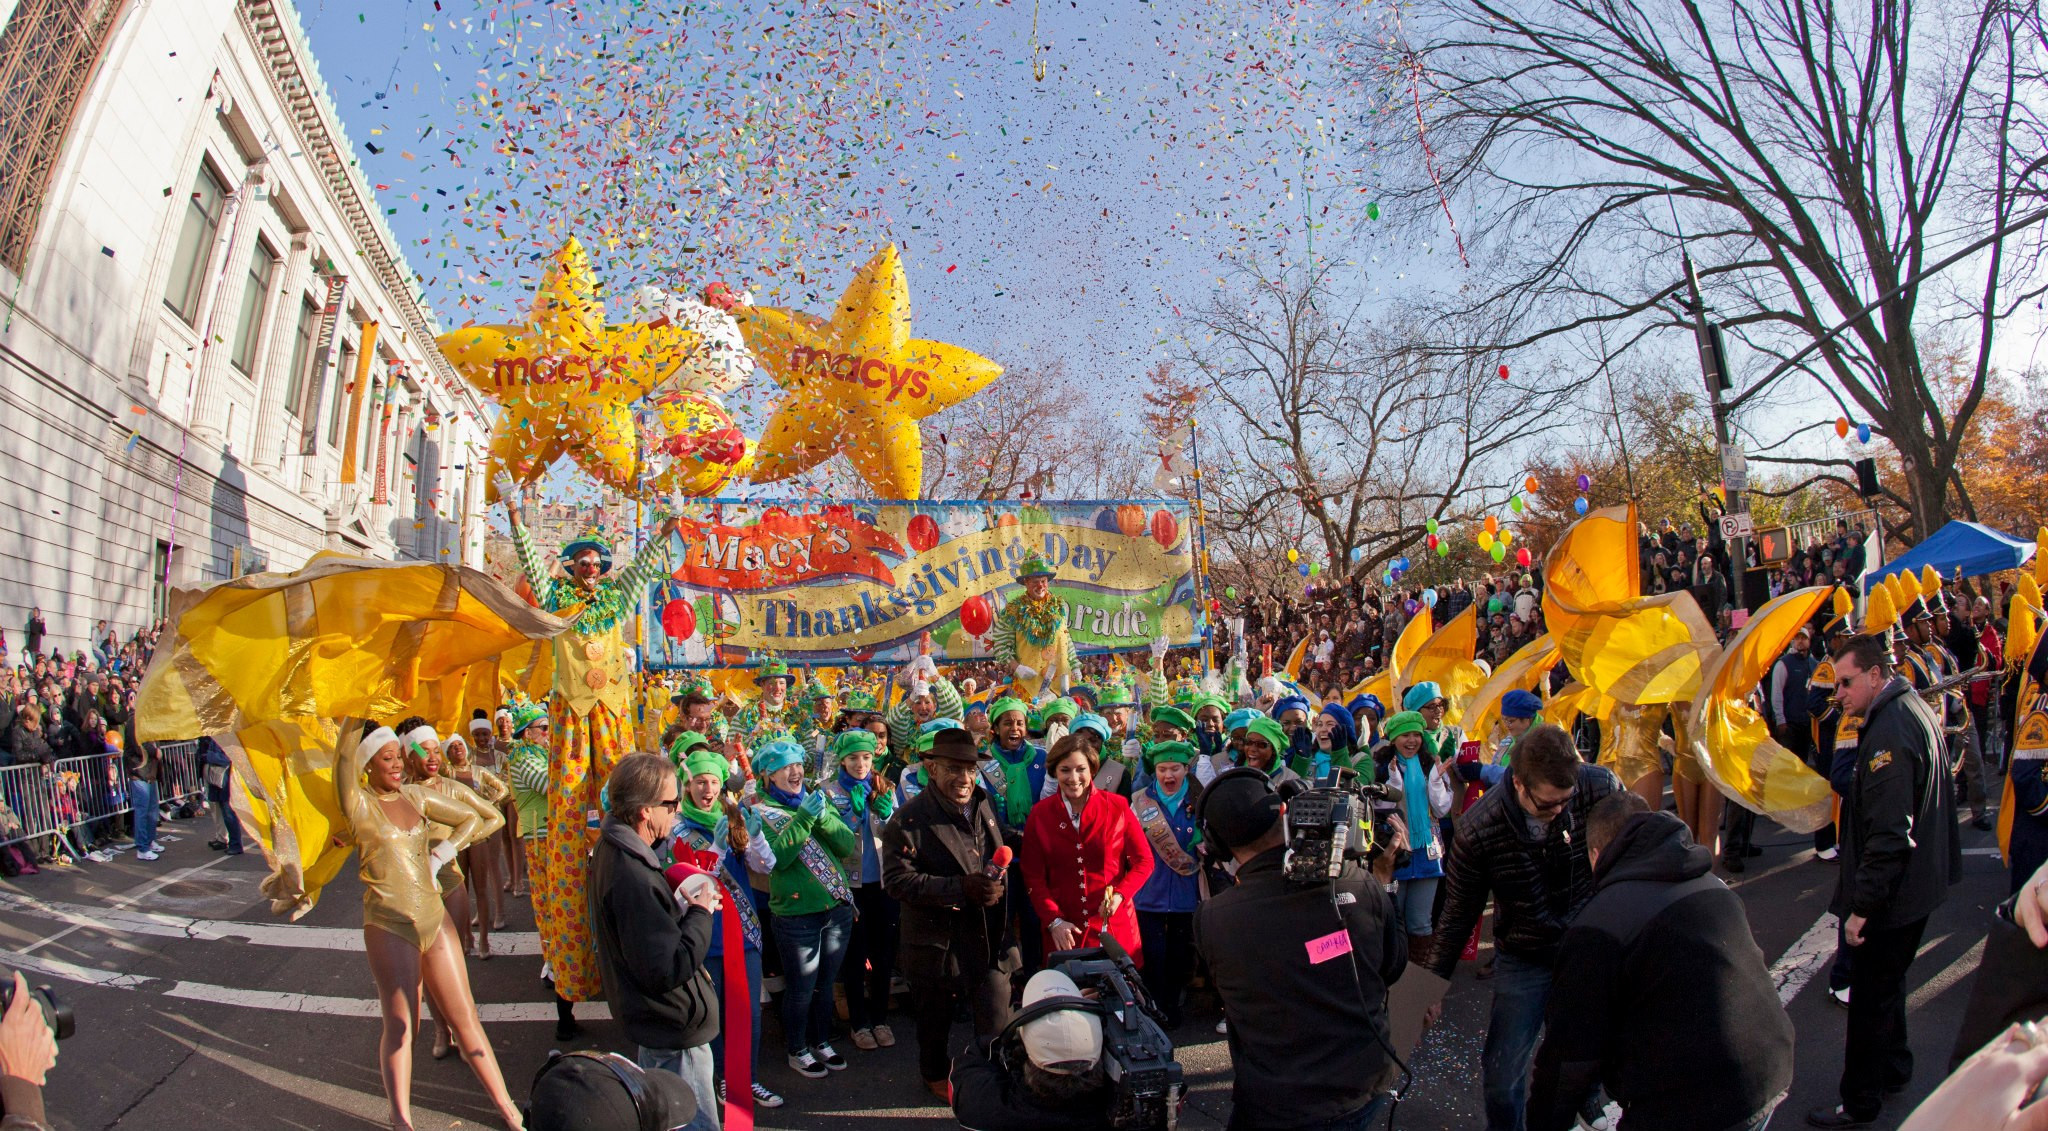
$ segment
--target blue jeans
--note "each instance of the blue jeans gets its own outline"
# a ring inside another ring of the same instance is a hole
[[[675,1073],[687,1084],[697,1101],[698,1114],[685,1126],[685,1131],[719,1131],[722,1112],[713,1078],[712,1057],[708,1044],[681,1049],[658,1049],[642,1046],[638,1048],[636,1062],[644,1069],[662,1069]]]
[[[1358,1111],[1318,1126],[1314,1131],[1377,1131],[1384,1122],[1387,1107],[1392,1101],[1392,1095],[1382,1092]]]
[[[839,904],[826,911],[776,918],[776,939],[782,962],[785,981],[781,1010],[787,1051],[791,1056],[829,1041],[833,1016],[832,989],[844,957],[853,920],[852,905]]]
[[[1435,896],[1442,877],[1401,879],[1394,900],[1398,919],[1402,922],[1406,933],[1417,936],[1430,936],[1433,932],[1432,918]]]
[[[139,852],[148,850],[155,844],[159,813],[157,807],[155,782],[130,779],[127,787],[133,827],[135,848]]]
[[[1496,957],[1491,1011],[1482,1054],[1482,1082],[1487,1131],[1523,1131],[1533,1057],[1543,1030],[1546,1004],[1553,974],[1549,967],[1504,952]]]
[[[762,961],[760,951],[750,949],[745,952],[746,979],[752,1018],[751,1062],[753,1066],[752,1077],[758,1080],[760,1076],[760,1058],[762,1031],[761,1016]],[[725,1037],[723,1005],[726,993],[723,955],[710,957],[705,964],[721,1001],[720,1032],[711,1042],[714,1070],[721,1079],[725,1076]]]

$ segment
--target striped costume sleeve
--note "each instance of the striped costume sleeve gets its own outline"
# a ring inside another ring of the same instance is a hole
[[[993,656],[1008,668],[1014,668],[1017,662],[1014,624],[1006,617],[998,617],[993,631],[991,644]]]
[[[964,702],[957,688],[950,679],[939,675],[933,679],[930,684],[935,704],[935,717],[960,720],[964,712]]]
[[[1147,714],[1169,705],[1168,684],[1164,669],[1163,658],[1154,658],[1149,671],[1144,699]]]
[[[545,609],[552,601],[554,584],[534,542],[530,530],[522,523],[513,525],[512,533],[519,563],[537,602]]]
[[[662,538],[643,548],[620,574],[619,582],[629,601],[636,604],[654,582],[661,580],[668,574],[669,550],[667,538]]]

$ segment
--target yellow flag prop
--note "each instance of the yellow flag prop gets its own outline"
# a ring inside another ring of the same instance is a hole
[[[1796,831],[1809,832],[1831,820],[1833,800],[1828,782],[1770,736],[1768,725],[1749,704],[1749,697],[1801,627],[1829,602],[1830,587],[1813,587],[1788,593],[1766,604],[1707,666],[1698,696],[1690,704],[1692,753],[1706,776],[1722,793],[1750,810],[1771,815],[1778,823]]]
[[[1384,699],[1390,715],[1401,709],[1398,699],[1414,681],[1407,673],[1416,657],[1431,638],[1433,626],[1432,619],[1425,610],[1418,610],[1396,639],[1386,671],[1388,678],[1387,688],[1388,694]]]
[[[1467,736],[1481,741],[1484,759],[1491,762],[1495,744],[1492,731],[1498,723],[1500,700],[1511,690],[1536,691],[1560,657],[1550,635],[1546,633],[1531,641],[1509,657],[1471,697],[1465,707],[1463,728]],[[1547,704],[1544,714],[1546,721],[1554,722]]]
[[[1716,648],[1713,629],[1688,591],[1644,598],[1639,594],[1635,510],[1632,504],[1593,511],[1567,529],[1545,561],[1544,622],[1574,676],[1601,694],[1629,704],[1678,703],[1691,699],[1699,689],[1701,671]]]
[[[273,870],[263,888],[276,910],[304,914],[348,852],[333,843],[341,822],[332,781],[336,745],[354,738],[352,719],[401,717],[423,704],[445,714],[462,701],[474,663],[496,668],[498,655],[560,632],[566,623],[532,607],[483,572],[459,566],[382,562],[323,552],[296,573],[252,575],[174,598],[170,633],[160,644],[136,699],[137,738],[147,741],[215,736],[236,764],[235,809],[256,834]]]
[[[2014,668],[2021,682],[2012,723],[2014,765],[2023,760],[2048,759],[2048,696],[2034,674],[2041,670],[2039,650],[2045,647],[2040,629],[2040,592],[2032,577],[2022,576],[2019,590],[2010,605],[2008,666]],[[1997,827],[1998,844],[2006,864],[2011,864],[2010,846],[2012,826],[2018,809],[2011,772],[2007,773],[2003,788]]]
[[[1436,682],[1447,700],[1446,722],[1455,725],[1462,715],[1463,706],[1485,681],[1485,673],[1473,663],[1477,642],[1478,605],[1474,603],[1454,617],[1427,639],[1404,668],[1407,685],[1428,681]],[[1427,623],[1429,619],[1425,612],[1418,612],[1415,619]]]
[[[1284,666],[1285,674],[1290,681],[1299,681],[1301,668],[1306,656],[1310,643],[1310,638],[1305,635],[1290,654]]]

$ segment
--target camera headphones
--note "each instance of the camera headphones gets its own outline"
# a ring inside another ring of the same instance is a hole
[[[572,1058],[579,1058],[600,1063],[611,1071],[627,1092],[636,1113],[639,1131],[672,1131],[663,1125],[661,1114],[650,1101],[644,1071],[639,1065],[617,1053],[588,1050],[578,1050],[565,1053],[554,1050],[536,1073],[529,1094],[538,1089],[540,1082],[552,1071]],[[525,1114],[530,1119],[532,1113],[529,1109]]]

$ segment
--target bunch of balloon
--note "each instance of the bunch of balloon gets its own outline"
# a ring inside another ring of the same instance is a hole
[[[1869,444],[1873,431],[1868,423],[1858,423],[1854,424],[1846,417],[1838,417],[1834,424],[1834,430],[1839,438],[1846,439],[1849,433],[1853,429],[1857,436],[1857,441],[1862,444]]]

